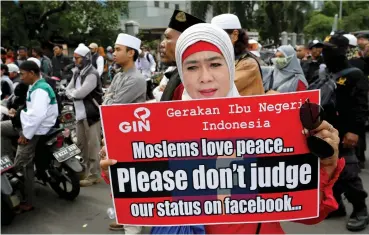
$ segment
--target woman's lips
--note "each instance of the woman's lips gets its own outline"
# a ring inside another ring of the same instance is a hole
[[[217,90],[218,89],[204,89],[199,91],[201,95],[205,96],[209,96],[209,97],[214,95]]]

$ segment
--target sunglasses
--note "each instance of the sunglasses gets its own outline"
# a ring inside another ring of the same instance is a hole
[[[302,124],[304,128],[308,130],[309,134],[305,134],[307,137],[307,144],[310,152],[321,159],[329,158],[334,154],[334,150],[332,146],[322,139],[313,135],[312,130],[313,130],[320,126],[324,119],[323,120],[324,111],[323,107],[317,104],[310,102],[308,98],[300,108],[300,119]]]

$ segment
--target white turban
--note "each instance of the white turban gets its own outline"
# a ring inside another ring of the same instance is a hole
[[[227,64],[229,72],[230,82],[230,89],[226,97],[238,97],[239,95],[238,91],[234,83],[235,72],[234,55],[234,48],[229,36],[225,31],[218,27],[214,25],[206,23],[200,23],[190,27],[183,32],[178,39],[176,45],[176,49],[175,54],[178,71],[183,84],[185,85],[183,78],[182,60],[182,56],[186,49],[197,42],[202,41],[210,43],[217,47],[221,52]],[[185,87],[182,99],[191,99],[188,94]]]
[[[85,57],[88,52],[89,54],[90,50],[90,49],[84,45],[83,44],[79,44],[79,46],[75,49],[74,53],[75,53],[83,57]]]
[[[27,61],[31,61],[35,62],[38,66],[40,69],[41,67],[41,61],[38,59],[34,57],[31,57],[27,59]]]

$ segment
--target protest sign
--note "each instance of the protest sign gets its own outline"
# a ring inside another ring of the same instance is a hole
[[[196,224],[244,223],[293,220],[317,217],[319,210],[319,159],[309,153],[299,116],[299,109],[308,98],[311,103],[319,103],[319,90],[294,93],[261,96],[170,102],[101,106],[101,113],[108,158],[119,160],[110,169],[110,175],[113,199],[118,223],[137,225],[173,225]]]

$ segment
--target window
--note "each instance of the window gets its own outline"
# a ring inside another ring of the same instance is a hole
[[[169,2],[165,2],[164,5],[165,8],[169,8]]]
[[[154,1],[154,5],[155,7],[159,7],[159,1]]]
[[[179,4],[175,4],[175,10],[179,10]]]

